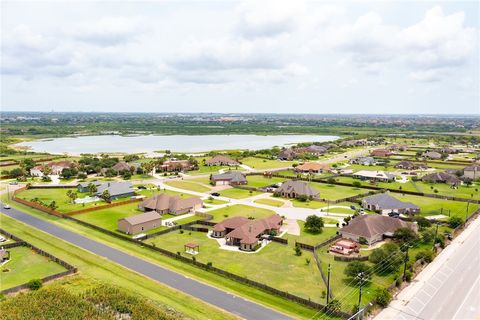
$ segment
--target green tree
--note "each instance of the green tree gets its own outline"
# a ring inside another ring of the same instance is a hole
[[[411,243],[418,239],[418,237],[414,230],[411,229],[407,227],[403,228],[400,228],[394,231],[394,239],[403,243]]]
[[[388,243],[379,248],[374,249],[369,257],[369,261],[375,265],[375,271],[380,274],[388,274],[398,270],[399,266],[402,264],[404,257],[398,246],[394,243]]]
[[[53,202],[52,200],[48,206],[52,211],[56,210],[58,207],[55,201],[53,199]]]
[[[104,190],[101,195],[100,198],[104,200],[105,202],[110,203],[111,201],[111,196],[109,191],[108,190]]]
[[[374,301],[379,305],[382,307],[386,307],[392,299],[392,296],[390,292],[385,288],[380,288],[376,290],[374,296]]]
[[[90,196],[92,196],[98,191],[96,185],[92,183],[89,183],[88,185],[88,189]]]
[[[318,234],[322,232],[322,228],[324,227],[324,222],[322,218],[315,215],[309,215],[311,216],[307,216],[304,226],[305,231],[306,231],[313,234]]]
[[[358,188],[362,186],[360,185],[362,185],[360,181],[354,181],[352,184],[352,186]]]
[[[435,234],[435,232],[434,231],[430,229],[427,229],[421,232],[421,239],[423,243],[430,243],[434,240]]]
[[[455,217],[450,217],[448,221],[448,224],[450,228],[454,229],[458,227],[462,224],[463,224],[463,219],[459,217],[457,217],[453,216]]]
[[[354,261],[348,263],[344,271],[344,273],[349,279],[355,283],[359,283],[360,279],[361,280],[358,276],[359,274],[363,273],[363,279],[366,280],[370,279],[371,275],[371,268],[365,263],[358,261]]]

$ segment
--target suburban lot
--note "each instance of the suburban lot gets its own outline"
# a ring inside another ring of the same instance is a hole
[[[291,167],[293,163],[299,163],[295,161],[284,161],[267,159],[252,157],[248,157],[241,160],[242,164],[246,165],[252,168],[257,170],[274,169]]]
[[[33,279],[40,279],[60,272],[67,271],[64,267],[47,258],[36,253],[31,249],[25,246],[22,246],[9,249],[11,260],[0,267],[0,277],[1,289],[6,289],[26,283]]]
[[[191,191],[204,193],[207,192],[211,191],[211,188],[196,182],[184,181],[177,180],[174,180],[170,181],[166,181],[165,184],[166,184],[173,187],[187,190]]]
[[[211,221],[217,222],[221,221],[225,219],[237,216],[247,217],[252,217],[256,219],[263,218],[270,215],[275,214],[275,212],[267,209],[253,207],[239,204],[240,205],[236,205],[228,206],[218,209],[207,212],[215,217]]]

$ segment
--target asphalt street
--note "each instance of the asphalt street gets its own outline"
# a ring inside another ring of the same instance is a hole
[[[388,308],[382,311],[375,319],[395,319],[404,320],[423,319],[428,320],[432,319],[441,320],[445,319],[471,320],[480,318],[480,221],[478,217],[455,241],[449,246],[425,269],[419,275],[411,286],[400,293],[396,300],[392,301]]]
[[[292,318],[263,306],[197,281],[144,260],[78,234],[64,229],[53,224],[17,210],[13,208],[10,209],[2,209],[2,213],[31,226],[91,252],[106,258],[125,267],[164,284],[168,286],[183,292],[245,319],[279,320]]]

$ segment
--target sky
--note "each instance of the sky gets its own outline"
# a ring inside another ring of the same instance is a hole
[[[480,114],[479,45],[479,2],[349,1],[258,0],[252,1],[181,1],[50,1],[1,1],[1,108],[5,111],[215,112],[248,113],[311,113]]]

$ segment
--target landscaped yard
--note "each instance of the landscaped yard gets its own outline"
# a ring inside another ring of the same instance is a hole
[[[214,216],[213,222],[221,221],[225,219],[237,216],[247,217],[252,217],[256,219],[265,217],[270,215],[275,214],[275,212],[267,209],[259,208],[243,205],[234,205],[210,211],[207,213]]]
[[[231,189],[226,189],[219,192],[221,196],[230,198],[235,199],[241,199],[261,194],[262,192],[246,190],[245,189],[233,188],[229,188]]]
[[[157,237],[148,242],[172,252],[180,252],[184,256],[191,257],[184,252],[184,244],[192,242],[199,245],[199,254],[195,255],[195,260],[205,263],[211,262],[214,266],[236,274],[274,287],[305,298],[310,298],[315,301],[321,301],[321,294],[325,287],[319,271],[310,252],[304,250],[301,256],[296,256],[292,246],[271,243],[257,253],[244,253],[221,250],[216,240],[207,238],[206,233],[186,231],[182,233],[176,231]],[[307,265],[306,259],[311,260]]]
[[[314,182],[309,184],[320,192],[319,198],[323,199],[332,200],[336,200],[344,198],[349,197],[368,192],[363,189],[352,187],[341,186],[337,185],[333,185],[322,183],[316,183]]]
[[[0,278],[1,290],[6,289],[26,283],[33,279],[40,279],[60,272],[67,271],[64,267],[47,258],[36,253],[31,249],[22,245],[21,247],[9,248],[11,261],[9,261],[0,267]]]
[[[194,182],[183,181],[177,180],[172,180],[170,181],[166,181],[165,184],[166,184],[173,187],[192,191],[196,192],[200,192],[203,193],[211,191],[211,189],[210,188],[198,183]]]
[[[263,199],[258,199],[254,201],[256,203],[263,204],[276,207],[280,207],[284,205],[284,202],[277,200],[269,198],[261,198]]]

